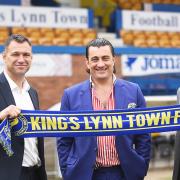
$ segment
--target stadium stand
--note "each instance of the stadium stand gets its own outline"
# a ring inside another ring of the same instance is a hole
[[[114,1],[119,8],[121,9],[136,10],[143,10],[144,5],[143,7],[144,2],[145,3],[156,4],[172,4],[179,5],[180,3],[180,1],[178,0],[114,0]]]
[[[168,48],[172,47],[175,48],[179,48],[180,46],[180,32],[167,32],[143,31],[135,31],[123,30],[123,29],[119,31],[119,36],[122,38],[123,42],[125,45],[129,45],[137,47],[163,47]]]
[[[43,45],[48,46],[52,45],[61,46],[69,46],[67,45],[74,46],[82,46],[86,45],[86,44],[97,36],[96,31],[93,29],[72,29],[52,28],[35,28],[27,27],[29,28],[19,27],[15,27],[9,28],[5,27],[1,27],[0,30],[0,44],[4,43],[4,40],[7,39],[8,35],[13,33],[14,34],[22,34],[26,36],[31,40],[33,45]]]

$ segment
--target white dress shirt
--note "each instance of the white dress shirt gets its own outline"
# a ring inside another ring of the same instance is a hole
[[[16,83],[12,80],[6,72],[5,70],[4,72],[5,76],[10,86],[15,102],[17,107],[24,110],[34,110],[34,107],[32,101],[28,92],[30,88],[30,86],[26,79],[23,83],[23,87],[22,90],[20,90]],[[25,142],[24,149],[24,154],[23,159],[22,166],[26,167],[30,167],[36,165],[40,165],[40,160],[37,147],[37,138],[24,138],[24,144]]]

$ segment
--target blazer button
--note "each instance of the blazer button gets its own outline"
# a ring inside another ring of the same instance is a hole
[[[96,148],[95,146],[94,151],[97,152],[97,147]]]

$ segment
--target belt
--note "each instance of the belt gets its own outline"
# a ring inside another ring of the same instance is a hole
[[[95,168],[95,170],[103,170],[114,169],[118,169],[122,167],[119,165],[114,165],[116,166],[104,167],[100,166]]]
[[[26,167],[22,166],[22,168],[24,171],[28,171],[29,172],[37,170],[39,167],[38,165],[34,165],[36,166]]]

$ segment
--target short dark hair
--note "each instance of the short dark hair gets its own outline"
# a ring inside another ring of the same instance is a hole
[[[27,42],[31,47],[32,45],[29,39],[26,37],[22,35],[18,34],[13,34],[11,35],[10,35],[8,39],[5,41],[4,46],[5,49],[9,46],[12,41],[15,41],[19,43]]]
[[[113,58],[115,56],[114,49],[111,43],[107,40],[103,38],[97,38],[93,40],[88,43],[86,47],[86,57],[88,60],[89,54],[89,48],[92,47],[96,47],[109,46],[111,50]]]

